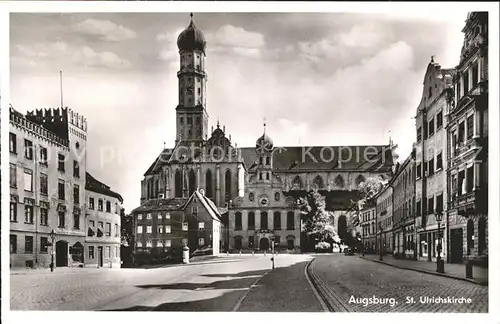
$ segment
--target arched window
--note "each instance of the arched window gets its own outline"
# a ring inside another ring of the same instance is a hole
[[[205,187],[206,185],[206,196],[209,198],[213,198],[213,192],[212,177],[212,173],[210,169],[209,168],[206,172]]]
[[[268,228],[268,213],[266,212],[261,212],[261,224],[260,228],[263,229],[267,230]]]
[[[255,213],[251,211],[251,212],[248,213],[248,230],[254,230],[255,228]]]
[[[225,201],[228,202],[231,198],[231,172],[228,168],[225,173]]]
[[[266,165],[270,165],[270,157],[266,157],[265,160],[266,158]]]
[[[365,181],[365,177],[362,175],[358,175],[358,177],[356,179],[356,187],[359,187],[361,183],[363,183]]]
[[[190,196],[193,194],[196,189],[196,177],[195,172],[192,168],[189,173],[189,194]]]
[[[182,197],[182,179],[181,172],[180,170],[176,170],[175,175],[175,197]]]
[[[474,242],[473,238],[474,234],[474,223],[472,219],[469,219],[467,223],[467,255],[469,255],[473,252],[474,246]]]
[[[480,218],[478,224],[478,254],[481,255],[483,254],[486,248],[486,222],[485,218]]]
[[[297,175],[294,179],[292,185],[293,188],[296,189],[301,189],[302,187],[302,182],[300,176]]]
[[[340,175],[338,175],[335,179],[335,186],[339,188],[343,188],[344,186],[344,180],[342,176]]]
[[[235,230],[242,230],[242,216],[241,212],[236,212],[235,215]]]
[[[322,189],[324,186],[323,180],[321,176],[320,177],[319,175],[315,177],[313,181],[313,185],[315,189]]]
[[[273,224],[274,226],[274,230],[281,230],[281,213],[279,211],[275,211],[274,214],[274,220]]]

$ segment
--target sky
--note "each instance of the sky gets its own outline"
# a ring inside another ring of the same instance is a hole
[[[195,24],[205,33],[207,41],[207,110],[210,117],[209,124],[214,126],[219,120],[238,147],[255,146],[255,140],[263,134],[263,121],[276,146],[347,145],[381,145],[389,143],[389,135],[398,147],[397,151],[403,161],[408,155],[416,136],[413,118],[423,92],[423,78],[431,56],[445,69],[457,66],[463,39],[462,29],[468,12],[457,10],[437,17],[424,13],[407,14],[321,13],[194,13]],[[164,146],[173,147],[175,138],[175,108],[178,103],[177,72],[179,68],[177,36],[190,22],[189,13],[13,13],[10,17],[10,101],[15,108],[23,113],[34,109],[60,106],[60,86],[59,71],[63,71],[64,105],[86,116],[88,126],[87,171],[123,196],[126,213],[140,204],[140,180]]]

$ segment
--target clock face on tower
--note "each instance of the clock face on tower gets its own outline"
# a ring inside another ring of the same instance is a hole
[[[267,206],[269,202],[268,198],[266,197],[262,197],[260,200],[260,205],[263,206]]]

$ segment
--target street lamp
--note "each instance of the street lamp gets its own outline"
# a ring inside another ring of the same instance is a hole
[[[50,234],[50,235],[52,246],[51,260],[50,267],[52,273],[54,270],[54,262],[55,244],[55,239],[56,235],[53,229],[52,230]]]
[[[437,253],[438,251],[437,260],[437,267],[436,271],[439,273],[444,273],[444,262],[441,258],[440,254],[442,249],[441,240],[441,229],[440,225],[442,220],[442,216],[443,216],[441,211],[436,212],[436,220],[438,224],[438,238]]]
[[[382,249],[383,251],[382,236],[382,227],[380,223],[379,224],[378,229],[380,234],[379,245],[379,260],[383,261],[383,253]]]

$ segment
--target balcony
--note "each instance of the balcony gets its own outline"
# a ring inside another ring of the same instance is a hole
[[[464,194],[454,197],[449,203],[450,209],[456,209],[459,214],[465,216],[475,213],[485,212],[487,207],[487,194],[482,190],[477,189],[476,191],[468,192]]]
[[[462,160],[469,158],[469,154],[473,153],[478,150],[481,149],[482,145],[479,138],[470,138],[464,143],[460,143],[455,146],[454,154],[452,160],[452,165],[460,164]]]

